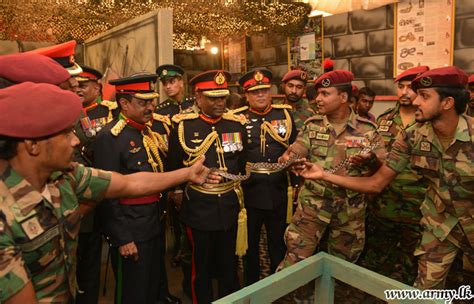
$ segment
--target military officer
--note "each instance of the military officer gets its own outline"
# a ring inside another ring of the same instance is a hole
[[[188,97],[185,96],[185,88],[183,76],[184,76],[184,71],[180,66],[169,64],[161,65],[157,68],[156,72],[163,86],[165,92],[168,97],[165,101],[157,105],[155,112],[162,115],[169,115],[171,117],[180,112],[193,106],[194,104],[194,98]]]
[[[0,90],[0,177],[0,262],[0,303],[73,303],[76,291],[75,274],[77,238],[81,216],[78,201],[100,200],[104,197],[131,197],[151,195],[189,179],[197,183],[203,183],[209,170],[202,167],[202,161],[192,168],[174,172],[158,174],[142,172],[125,176],[117,173],[97,170],[72,162],[74,149],[79,141],[72,131],[75,123],[81,112],[81,102],[77,95],[63,90],[51,84],[25,82]]]
[[[416,124],[398,134],[385,164],[371,177],[344,177],[323,172],[317,165],[306,163],[306,169],[301,173],[305,178],[323,180],[355,191],[376,193],[381,191],[401,172],[409,165],[428,181],[428,188],[425,198],[420,207],[422,215],[421,224],[423,228],[421,242],[414,253],[418,258],[418,275],[413,286],[422,289],[430,289],[443,288],[450,267],[459,251],[464,254],[466,265],[474,263],[474,221],[472,217],[474,190],[473,186],[474,174],[473,150],[474,126],[473,118],[463,114],[470,95],[465,88],[469,77],[461,70],[453,66],[433,69],[420,74],[412,81],[411,86],[418,94],[413,103],[416,107],[415,120],[424,124]]]
[[[129,77],[113,80],[108,83],[115,85],[117,101],[120,107],[120,112],[119,116],[103,128],[97,137],[94,146],[94,166],[103,169],[116,171],[125,174],[143,171],[148,172],[163,172],[165,168],[165,159],[168,150],[167,139],[167,133],[170,127],[169,117],[153,113],[158,94],[154,91],[154,84],[157,74],[137,74]],[[111,256],[112,264],[116,278],[116,301],[127,303],[154,303],[158,292],[158,284],[157,279],[162,263],[158,260],[160,249],[159,236],[162,232],[159,223],[159,216],[160,193],[156,193],[150,196],[105,201],[99,209],[100,219],[104,232],[111,246]]]
[[[364,251],[358,263],[365,267],[408,284],[413,284],[417,274],[417,262],[413,253],[421,235],[422,228],[419,223],[421,218],[420,205],[424,198],[427,187],[426,180],[408,165],[399,176],[380,194],[372,198],[368,208],[368,214],[366,222],[367,237]],[[395,107],[387,110],[378,117],[378,130],[384,141],[387,151],[390,152],[397,135],[401,130],[405,130],[415,123],[415,114],[416,108],[413,104],[417,94],[411,88],[411,81],[420,74],[430,69],[426,66],[419,66],[407,70],[396,77],[398,101]]]
[[[181,207],[180,216],[185,225],[192,248],[192,269],[193,273],[192,288],[193,303],[209,303],[214,299],[211,282],[213,269],[219,286],[218,294],[220,298],[238,289],[235,254],[244,255],[246,248],[245,238],[246,218],[241,187],[238,181],[225,179],[219,184],[211,188],[191,185],[184,188],[186,196]],[[220,70],[205,71],[191,79],[190,84],[194,86],[196,93],[196,102],[201,112],[182,113],[174,116],[173,121],[178,125],[172,131],[170,139],[170,164],[175,168],[192,165],[202,155],[206,156],[206,166],[214,167],[232,174],[244,173],[246,161],[245,153],[247,144],[245,126],[246,118],[242,115],[237,115],[230,112],[225,113],[226,98],[229,94],[228,85],[230,73]],[[238,233],[244,238],[237,238]]]
[[[261,168],[252,172],[251,176],[243,185],[244,195],[248,218],[248,226],[249,246],[246,257],[246,284],[250,285],[259,280],[260,276],[260,266],[259,247],[262,224],[264,224],[267,232],[268,248],[271,263],[270,270],[274,272],[279,263],[283,258],[286,248],[283,237],[287,224],[287,218],[291,220],[292,212],[292,188],[287,170],[279,171]],[[268,163],[276,163],[278,159],[285,151],[289,144],[293,143],[297,135],[297,131],[291,115],[291,105],[272,105],[270,92],[272,73],[266,69],[257,69],[247,73],[239,79],[239,84],[245,91],[249,107],[241,108],[238,112],[244,114],[247,119],[246,127],[247,131],[247,161],[251,163],[263,162]]]
[[[325,230],[329,228],[328,249],[329,253],[354,263],[358,258],[363,248],[365,239],[365,216],[366,202],[361,194],[332,186],[327,183],[315,181],[305,181],[298,198],[298,207],[285,234],[287,252],[279,268],[287,267],[312,255]],[[317,105],[321,115],[316,115],[306,121],[295,142],[290,147],[281,159],[285,160],[292,154],[308,157],[311,162],[317,164],[326,169],[333,168],[346,158],[360,152],[363,148],[373,144],[378,144],[374,152],[382,157],[385,151],[381,137],[377,132],[375,124],[356,115],[349,107],[349,102],[351,95],[351,83],[353,76],[351,72],[342,70],[334,70],[320,76],[315,83],[318,89]],[[366,173],[372,168],[350,166],[338,168],[337,174],[341,175],[358,176]]]
[[[302,127],[305,120],[314,115],[314,111],[312,111],[307,99],[303,97],[305,93],[306,89],[306,84],[308,79],[308,75],[305,71],[299,70],[292,70],[285,74],[282,79],[284,92],[286,98],[284,103],[292,106],[292,112],[296,126],[297,130],[301,130]]]
[[[102,74],[96,70],[86,66],[81,66],[82,72],[75,77],[79,84],[79,88],[76,93],[80,98],[82,102],[82,111],[81,116],[75,127],[74,131],[80,142],[75,151],[75,161],[88,166],[92,166],[93,156],[93,151],[92,146],[97,134],[106,124],[112,120],[112,112],[118,108],[115,102],[101,100],[101,87],[98,81],[102,78]],[[78,290],[77,303],[97,303],[99,295],[101,257],[102,239],[98,227],[97,219],[94,211],[90,211],[82,220],[79,234],[77,278]],[[87,204],[83,203],[83,208],[87,208]]]

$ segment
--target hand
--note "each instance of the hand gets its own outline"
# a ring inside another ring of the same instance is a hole
[[[354,155],[349,158],[349,161],[352,166],[363,167],[363,166],[367,166],[375,160],[376,160],[377,157],[374,152],[370,151],[371,152],[362,153]]]
[[[309,162],[305,162],[304,164],[305,168],[301,171],[300,171],[299,175],[305,178],[305,179],[318,180],[323,178],[324,172],[321,167],[314,163]]]
[[[191,167],[189,167],[188,181],[195,184],[200,185],[204,184],[208,175],[210,171],[211,170],[203,165],[206,156],[202,156],[199,160],[194,163]]]
[[[217,184],[221,182],[223,178],[221,175],[220,175],[215,171],[211,170],[207,176],[204,186],[205,188],[206,186],[206,184]]]
[[[131,242],[126,244],[119,247],[119,253],[120,253],[122,257],[127,258],[132,257],[134,261],[138,261],[139,256],[138,255],[138,250],[134,242],[133,241]]]
[[[290,158],[291,149],[289,147],[278,159],[278,163],[283,163],[289,160]]]
[[[306,167],[305,163],[307,162],[306,158],[300,158],[302,159],[297,159],[290,167],[289,169],[296,175],[299,176],[302,170],[303,171]]]

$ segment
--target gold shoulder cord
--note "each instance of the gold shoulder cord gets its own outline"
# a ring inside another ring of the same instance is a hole
[[[222,167],[221,158],[223,159],[223,151],[222,146],[218,138],[218,134],[215,130],[209,133],[200,145],[193,149],[187,146],[185,141],[184,134],[184,125],[182,120],[178,126],[178,138],[181,145],[186,154],[188,154],[188,159],[183,161],[183,165],[189,166],[193,164],[202,156],[207,152],[216,139],[218,142],[217,154],[218,152],[220,166]]]
[[[164,172],[164,167],[163,162],[158,151],[162,151],[164,155],[166,155],[167,149],[166,144],[160,135],[155,132],[153,132],[149,126],[145,126],[148,134],[146,134],[142,131],[143,142],[145,149],[147,153],[149,163],[152,167],[153,172]]]
[[[260,137],[261,141],[261,145],[260,149],[264,157],[265,155],[266,137],[267,131],[271,137],[281,144],[286,148],[289,146],[288,141],[292,132],[292,127],[290,115],[286,109],[284,109],[285,118],[286,126],[287,124],[287,129],[285,134],[282,138],[278,133],[273,127],[270,122],[266,121],[263,122],[261,126],[261,132]]]

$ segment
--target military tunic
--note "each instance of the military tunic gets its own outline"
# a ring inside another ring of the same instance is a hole
[[[316,181],[306,180],[298,196],[298,207],[285,234],[287,249],[286,255],[279,268],[287,267],[312,255],[325,230],[329,227],[328,251],[332,254],[352,262],[356,261],[363,248],[365,239],[365,213],[366,203],[361,194],[335,186],[323,181]],[[309,160],[325,169],[329,169],[337,165],[346,158],[359,152],[370,143],[378,142],[379,146],[374,151],[382,160],[386,154],[381,137],[377,132],[375,124],[358,116],[351,111],[346,126],[340,134],[336,134],[334,127],[330,124],[326,116],[316,115],[306,121],[295,142],[297,144],[305,148]],[[336,174],[340,175],[359,176],[368,173],[366,168],[352,166],[347,168],[341,168]]]
[[[421,236],[422,229],[419,223],[421,218],[420,205],[424,198],[427,189],[426,180],[408,165],[389,185],[382,193],[370,199],[366,224],[366,242],[364,251],[358,263],[367,268],[398,280],[410,285],[414,282],[417,274],[417,261],[413,253]],[[397,134],[411,126],[414,122],[406,127],[403,126],[400,114],[400,105],[388,110],[378,117],[378,130],[384,141],[389,153]]]
[[[160,231],[159,218],[159,202],[161,194],[144,197],[131,199],[114,199],[104,201],[98,210],[100,217],[103,231],[112,248],[111,257],[118,287],[122,283],[123,289],[116,288],[116,298],[121,295],[123,303],[152,303],[156,298],[158,291],[157,277],[159,272],[159,264],[156,259],[160,250],[158,239]],[[167,152],[167,135],[169,131],[170,123],[168,117],[154,114],[153,122],[144,125],[128,120],[121,113],[119,117],[104,127],[97,137],[95,142],[94,165],[99,168],[105,168],[124,174],[129,174],[139,172],[162,172],[165,167],[164,159]],[[122,259],[117,248],[133,241],[137,245],[140,260],[136,262],[131,259]],[[154,140],[158,156],[153,152],[154,148],[149,143]],[[122,273],[119,272],[118,264],[122,264]]]
[[[259,280],[260,274],[259,246],[261,226],[265,224],[268,240],[268,249],[271,265],[271,272],[275,271],[279,263],[283,258],[286,248],[283,239],[284,232],[286,225],[288,202],[292,208],[292,198],[288,201],[289,175],[286,170],[276,172],[260,171],[253,172],[248,180],[243,183],[244,198],[248,216],[248,226],[249,246],[246,257],[246,284],[250,285]],[[248,144],[247,161],[251,163],[261,162],[274,163],[278,162],[278,158],[285,152],[289,144],[293,143],[297,135],[295,124],[290,113],[292,107],[288,105],[272,105],[268,112],[262,114],[248,109],[243,112],[247,119],[246,127],[247,131],[246,139]],[[265,138],[263,142],[261,135]]]
[[[31,280],[39,302],[44,303],[60,302],[65,303],[72,302],[76,292],[76,252],[79,229],[81,219],[77,212],[79,201],[88,200],[98,201],[102,199],[110,183],[111,173],[78,165],[69,173],[56,172],[52,175],[43,194],[36,191],[29,182],[24,179],[9,166],[1,173],[0,194],[0,302],[5,301],[19,291]]]
[[[179,103],[173,99],[171,98],[166,99],[165,101],[161,103],[156,106],[155,113],[162,115],[166,115],[170,117],[170,119],[175,115],[193,106],[194,104],[194,100],[196,100],[192,97],[184,97],[182,101]]]
[[[421,223],[424,229],[420,246],[415,250],[415,255],[419,255],[418,276],[415,282],[415,287],[426,289],[431,288],[442,288],[450,266],[460,248],[472,264],[474,260],[474,149],[473,141],[474,137],[474,119],[466,115],[460,115],[453,141],[445,151],[438,139],[430,122],[426,122],[422,125],[415,125],[399,133],[387,161],[387,166],[397,172],[401,172],[409,165],[428,180],[428,188],[425,198],[420,207],[422,215]]]
[[[298,131],[302,129],[305,121],[309,118],[315,114],[311,109],[311,108],[307,99],[303,98],[293,104],[294,106],[292,110],[293,117],[295,122],[296,128]],[[287,104],[289,104],[288,101]]]
[[[193,275],[192,287],[193,303],[210,303],[213,299],[211,284],[211,274],[215,269],[219,285],[219,297],[224,296],[238,289],[235,253],[236,248],[237,218],[240,208],[238,194],[238,185],[231,181],[224,181],[212,190],[205,190],[199,187],[189,186],[184,189],[186,198],[183,202],[180,213],[181,220],[185,223],[189,240],[193,249],[192,267]],[[210,168],[214,167],[223,169],[232,174],[244,173],[246,161],[246,145],[245,116],[228,113],[217,119],[212,119],[202,114],[192,113],[174,115],[173,120],[178,125],[171,131],[170,144],[170,152],[169,160],[173,170],[190,165],[202,155],[206,156],[204,165]]]

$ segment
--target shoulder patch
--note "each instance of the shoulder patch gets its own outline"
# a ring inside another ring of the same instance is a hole
[[[323,119],[323,116],[319,114],[316,114],[305,120],[304,124],[306,124],[312,121],[318,121]]]
[[[291,110],[292,108],[292,106],[287,104],[272,104],[272,108],[279,109],[286,109]]]
[[[115,136],[118,136],[122,131],[125,128],[126,124],[125,120],[120,119],[111,129],[111,133]]]
[[[240,124],[245,125],[247,118],[242,114],[235,114],[231,112],[226,112],[228,113],[224,113],[222,117],[223,117],[223,119],[237,122],[242,123]]]
[[[106,106],[109,110],[114,110],[118,108],[118,106],[117,102],[113,101],[105,100],[101,100],[103,101],[99,104]]]
[[[157,121],[164,123],[168,125],[171,125],[171,121],[168,115],[162,115],[155,113],[153,113],[153,118],[156,122]]]
[[[194,112],[189,112],[191,113],[179,113],[173,116],[172,119],[173,122],[178,123],[184,120],[188,120],[195,119],[199,117],[199,114]]]
[[[244,106],[236,109],[226,111],[228,112],[226,113],[232,113],[234,114],[239,113],[245,111],[249,108],[248,106]]]

